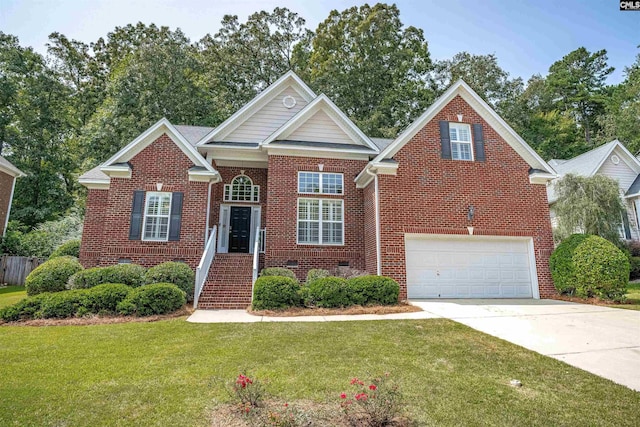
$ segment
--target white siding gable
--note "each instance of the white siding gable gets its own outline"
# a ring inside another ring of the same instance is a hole
[[[317,142],[323,142],[345,144],[360,144],[360,142],[356,141],[337,125],[335,121],[325,111],[321,110],[316,113],[289,135],[286,139],[294,141]]]
[[[633,171],[625,161],[627,156],[616,147],[611,155],[608,156],[598,171],[599,174],[602,174],[617,180],[619,182],[620,190],[624,195],[639,174]],[[612,162],[611,157],[615,155],[618,157],[619,161],[617,165]]]
[[[221,141],[236,142],[253,142],[260,143],[289,120],[303,108],[307,105],[307,101],[291,86],[289,86],[277,95],[225,137]],[[286,95],[294,98],[296,102],[294,108],[288,108],[284,106],[283,99]]]

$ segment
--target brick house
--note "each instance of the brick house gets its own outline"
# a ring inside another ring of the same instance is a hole
[[[244,307],[250,302],[252,281],[258,267],[281,266],[292,269],[302,281],[310,268],[334,269],[342,265],[394,278],[401,285],[401,298],[536,298],[554,293],[547,262],[553,246],[545,184],[556,174],[470,87],[460,80],[394,140],[367,137],[328,97],[316,94],[290,71],[216,128],[174,125],[162,119],[103,164],[81,176],[79,181],[89,189],[80,259],[85,267],[130,262],[148,266],[169,260],[181,260],[196,268],[196,302],[201,308]]]
[[[16,178],[26,175],[24,173],[3,157],[0,156],[0,233],[1,237],[5,235],[11,209],[15,187]]]

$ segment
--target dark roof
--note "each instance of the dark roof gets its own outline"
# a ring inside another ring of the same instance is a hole
[[[626,193],[626,195],[632,195],[640,193],[640,175],[638,175],[632,184],[629,188]]]
[[[377,146],[380,151],[384,150],[385,148],[393,142],[393,139],[382,138],[378,138],[370,137],[370,140]]]
[[[184,125],[174,125],[175,129],[192,145],[194,146],[206,135],[211,132],[215,128],[211,127],[198,126]]]

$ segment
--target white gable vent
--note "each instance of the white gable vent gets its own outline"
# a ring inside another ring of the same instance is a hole
[[[287,95],[283,97],[283,104],[286,108],[290,109],[294,107],[296,105],[296,101],[294,97],[290,95]]]

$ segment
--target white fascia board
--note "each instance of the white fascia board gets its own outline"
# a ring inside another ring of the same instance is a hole
[[[600,169],[611,155],[616,148],[619,148],[627,158],[622,160],[636,173],[640,173],[640,160],[639,160],[629,152],[629,150],[617,139],[611,142],[615,142],[605,154],[591,175],[595,175]],[[631,160],[631,162],[628,161]]]
[[[363,152],[359,150],[347,149],[326,149],[313,147],[295,146],[274,144],[270,144],[264,147],[267,151],[268,155],[283,155],[305,157],[312,157],[327,158],[342,159],[369,160],[372,153]]]
[[[542,184],[546,185],[549,181],[555,180],[558,176],[559,175],[544,173],[533,173],[529,175],[529,182],[532,184]]]
[[[26,174],[16,167],[11,164],[12,165],[0,165],[0,171],[1,171],[13,177],[21,177],[26,176]]]
[[[188,173],[189,181],[194,182],[207,182],[216,183],[221,181],[221,178],[219,174],[208,171],[189,171]]]
[[[128,161],[163,134],[166,133],[181,150],[196,166],[200,166],[205,168],[211,172],[218,173],[175,128],[165,117],[144,132],[104,163],[102,168],[109,167],[116,163],[122,163]]]
[[[270,100],[283,90],[288,81],[293,80],[296,84],[298,88],[294,87],[308,103],[317,96],[293,71],[289,71],[247,103],[221,124],[203,137],[195,146],[202,146],[212,139],[222,139],[241,124],[245,120],[242,120],[244,116],[252,112]]]
[[[110,180],[92,179],[79,179],[78,182],[82,185],[89,189],[109,189],[110,185]]]
[[[102,166],[100,169],[101,171],[110,177],[124,178],[131,179],[131,168],[128,164],[126,165],[114,165]]]
[[[386,158],[391,158],[446,106],[455,96],[459,95],[501,135],[510,146],[533,168],[540,169],[552,174],[556,173],[510,126],[478,95],[462,80],[455,83],[441,96],[395,140],[378,155],[374,161],[379,161]]]
[[[296,130],[300,127],[317,112],[322,110],[328,114],[334,121],[337,126],[354,140],[354,142],[359,142],[374,150],[376,154],[379,153],[379,148],[331,101],[325,94],[321,94],[275,131],[261,144],[266,145],[270,144],[278,139],[285,139]]]

